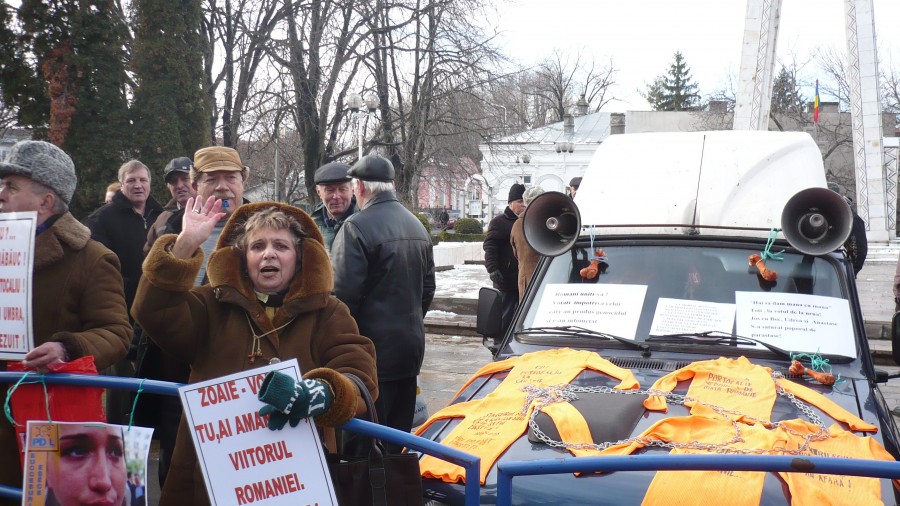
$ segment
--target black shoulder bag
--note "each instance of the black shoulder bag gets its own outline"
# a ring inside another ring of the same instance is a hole
[[[358,456],[327,454],[329,469],[339,504],[343,506],[361,506],[365,505],[384,506],[422,505],[424,501],[418,456],[410,453],[398,454],[386,454],[382,442],[376,439],[363,437],[365,445],[369,447],[368,456]],[[354,375],[346,374],[358,387],[366,403],[369,421],[378,423],[374,403],[363,381]]]

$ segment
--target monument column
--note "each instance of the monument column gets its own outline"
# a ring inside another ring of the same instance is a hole
[[[888,180],[883,157],[883,134],[882,130],[878,68],[874,22],[873,0],[844,0],[848,56],[851,120],[856,181],[857,211],[866,223],[867,237],[870,242],[886,242],[894,236],[894,203],[885,198]]]

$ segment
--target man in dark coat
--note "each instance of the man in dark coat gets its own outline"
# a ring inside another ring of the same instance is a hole
[[[142,272],[143,252],[149,229],[163,209],[157,200],[150,195],[150,170],[139,160],[129,160],[118,169],[118,178],[122,185],[121,191],[115,194],[112,201],[91,214],[85,222],[91,232],[91,237],[113,251],[120,260],[126,303],[129,313]],[[108,419],[110,423],[127,423],[132,406],[130,393],[123,390],[108,390],[106,397]],[[133,352],[128,360],[122,360],[104,373],[117,376],[128,377],[134,376],[134,368],[131,361]],[[135,345],[140,331],[136,329],[133,340]]]
[[[518,264],[510,242],[513,225],[525,208],[523,197],[525,190],[525,185],[516,183],[510,188],[508,196],[508,204],[503,213],[491,219],[483,246],[485,254],[485,265],[494,287],[500,291],[502,304],[502,329],[506,329],[512,320],[518,300]]]
[[[90,228],[92,239],[97,240],[115,253],[121,261],[127,306],[130,310],[141,274],[144,251],[148,230],[164,208],[150,193],[150,183],[151,177],[148,167],[138,160],[130,160],[119,168],[118,177],[122,185],[121,191],[115,194],[111,203],[103,206],[88,217],[85,224]]]
[[[361,211],[348,219],[338,232],[331,251],[334,274],[334,295],[347,305],[359,325],[360,333],[372,340],[376,348],[379,392],[375,407],[381,424],[407,432],[411,430],[414,416],[417,377],[424,357],[424,319],[435,293],[435,280],[431,238],[419,220],[398,201],[394,191],[394,168],[390,161],[377,155],[368,155],[359,160],[348,172],[354,179],[353,186]],[[400,450],[394,445],[390,451]]]
[[[32,321],[35,347],[25,357],[25,365],[43,371],[50,363],[73,360],[91,354],[98,369],[106,368],[125,356],[131,332],[127,315],[118,258],[101,244],[90,239],[90,231],[68,212],[68,205],[75,190],[77,179],[72,159],[58,147],[42,141],[22,141],[14,145],[0,166],[0,212],[36,211],[37,217],[32,287]],[[18,488],[22,486],[22,469],[13,426],[8,423],[0,423],[0,484]],[[0,394],[5,398],[7,385],[3,385]],[[0,370],[6,370],[6,362],[0,360]],[[17,423],[27,423],[17,418]]]
[[[336,162],[332,162],[317,169],[314,176],[317,196],[321,199],[322,203],[310,214],[323,236],[326,249],[330,252],[337,232],[348,218],[359,211],[351,184],[352,179],[347,173],[351,167],[347,164]]]

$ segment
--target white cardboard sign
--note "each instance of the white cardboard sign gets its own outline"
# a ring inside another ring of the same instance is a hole
[[[754,338],[786,350],[798,352],[830,354],[853,357],[857,355],[849,303],[845,299],[813,295],[776,293],[736,292],[736,330],[738,335]]]
[[[646,285],[611,284],[607,285],[593,284],[548,284],[545,288],[532,326],[536,327],[573,325],[634,340],[641,313],[647,288]]]
[[[200,463],[210,500],[213,505],[338,505],[320,440],[312,419],[303,419],[297,427],[286,426],[280,431],[268,430],[265,419],[256,412],[265,405],[257,399],[257,392],[267,372],[277,370],[299,380],[302,373],[295,359],[182,387],[179,390],[187,422]]]
[[[649,335],[662,335],[711,331],[718,331],[731,334],[734,325],[735,313],[735,304],[706,302],[702,301],[665,298],[659,297]]]
[[[34,243],[37,216],[35,212],[15,212],[11,213],[0,213],[0,360],[22,360],[29,351],[35,347],[32,326],[32,284]]]

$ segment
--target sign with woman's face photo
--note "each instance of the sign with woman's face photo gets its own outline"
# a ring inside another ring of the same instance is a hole
[[[23,505],[45,506],[129,506],[134,504],[135,484],[146,482],[147,458],[153,429],[97,423],[61,423],[29,421],[26,436],[26,452],[23,491]]]

